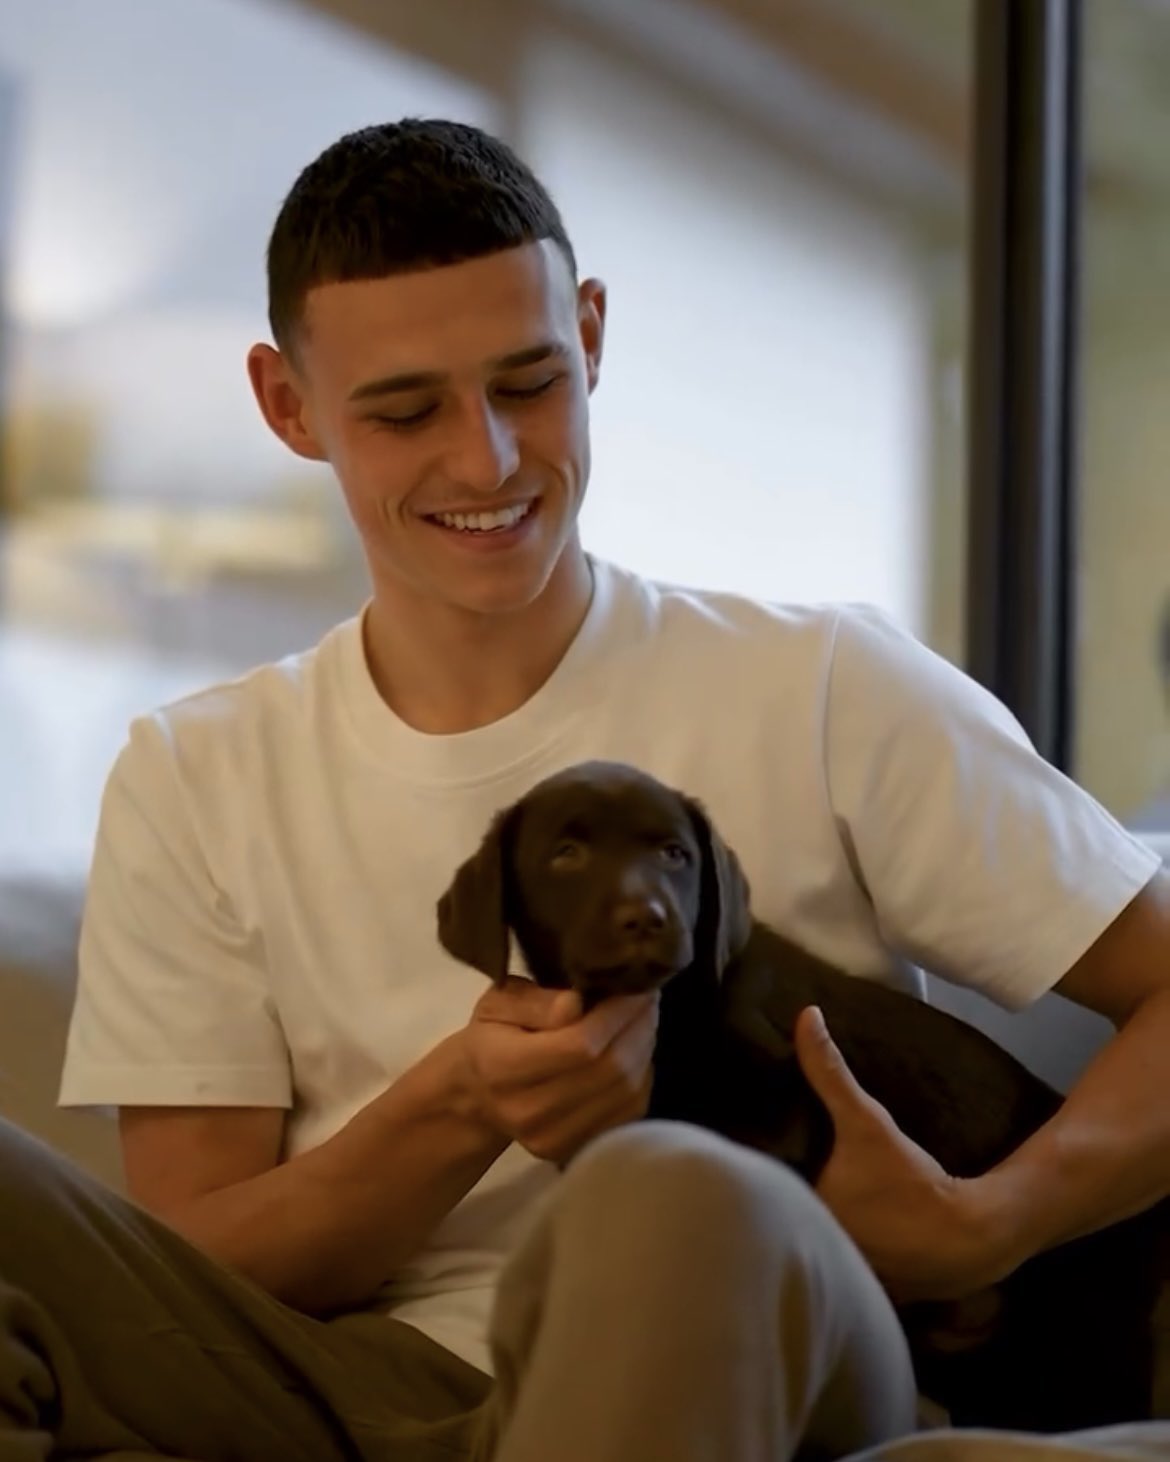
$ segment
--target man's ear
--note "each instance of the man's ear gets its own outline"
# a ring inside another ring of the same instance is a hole
[[[496,815],[476,852],[458,868],[451,884],[437,904],[439,942],[452,956],[486,974],[499,986],[507,978],[510,937],[506,905],[506,863],[510,853],[512,818],[510,809]]]
[[[305,386],[289,359],[267,344],[260,343],[252,346],[247,359],[248,376],[260,410],[268,426],[279,439],[297,455],[312,461],[327,461],[325,449],[317,439],[306,407]]]
[[[699,841],[702,853],[700,908],[695,938],[695,957],[721,978],[729,964],[742,951],[750,936],[753,921],[750,906],[750,888],[738,859],[714,828],[704,808],[694,799],[684,797],[684,802]]]
[[[607,289],[600,279],[590,278],[583,281],[578,288],[578,326],[585,358],[587,387],[590,394],[594,391],[599,381],[604,344],[607,307]]]

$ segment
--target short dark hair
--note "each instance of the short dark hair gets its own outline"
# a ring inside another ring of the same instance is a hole
[[[577,263],[559,211],[544,186],[506,143],[472,125],[447,120],[408,118],[351,132],[330,146],[303,170],[282,205],[270,239],[267,257],[269,322],[280,349],[293,347],[309,291],[318,285],[370,279],[459,263],[548,238],[559,245],[576,279]]]

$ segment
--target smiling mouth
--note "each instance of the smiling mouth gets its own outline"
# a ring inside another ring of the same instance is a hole
[[[494,510],[468,513],[454,513],[444,512],[426,515],[427,521],[447,529],[472,536],[486,536],[505,533],[516,527],[530,517],[536,506],[536,498],[520,504]]]

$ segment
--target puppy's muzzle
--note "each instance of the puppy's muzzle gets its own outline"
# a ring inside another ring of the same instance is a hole
[[[638,993],[658,988],[690,963],[694,953],[691,932],[659,896],[648,896],[620,898],[607,909],[583,916],[566,950],[566,971],[573,987],[587,997],[598,998],[617,993]]]

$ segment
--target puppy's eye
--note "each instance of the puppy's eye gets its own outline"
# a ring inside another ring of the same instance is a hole
[[[550,856],[550,863],[553,868],[560,871],[571,871],[581,866],[585,862],[586,850],[581,843],[566,839],[556,844],[553,849]]]
[[[660,851],[665,862],[670,866],[676,868],[688,865],[693,860],[690,850],[680,842],[669,842],[663,844]]]

